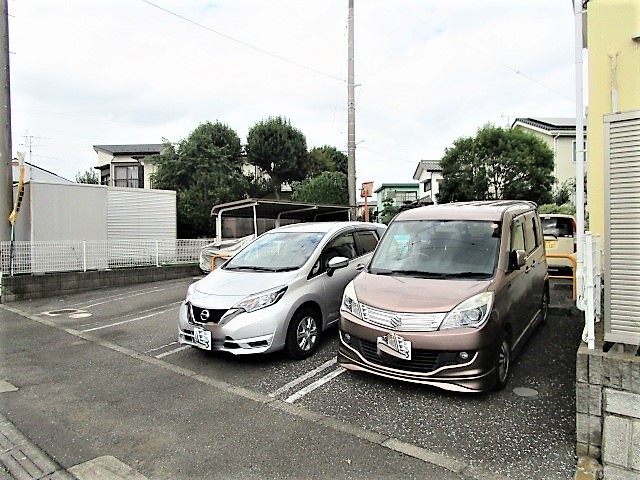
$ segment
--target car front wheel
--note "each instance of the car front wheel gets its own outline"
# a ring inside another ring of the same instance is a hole
[[[321,326],[320,315],[313,310],[305,308],[295,313],[288,327],[285,349],[290,357],[296,359],[303,359],[312,355],[317,348],[321,332]]]
[[[495,389],[500,390],[504,388],[508,382],[511,372],[511,347],[506,333],[504,333],[501,341],[498,347],[496,362],[495,366],[496,378]]]

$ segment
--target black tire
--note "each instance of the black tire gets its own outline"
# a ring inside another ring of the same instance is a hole
[[[546,323],[548,318],[549,310],[550,299],[549,290],[547,286],[544,287],[542,297],[540,315],[541,315],[540,322],[542,324]]]
[[[294,359],[303,359],[307,358],[313,354],[318,346],[321,334],[321,320],[320,316],[315,310],[307,308],[302,308],[297,311],[292,318],[287,331],[285,349],[288,355]]]
[[[504,331],[496,352],[495,369],[495,383],[494,390],[502,390],[507,384],[511,375],[511,347],[508,336]]]

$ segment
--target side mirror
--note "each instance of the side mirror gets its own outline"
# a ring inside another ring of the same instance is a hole
[[[510,252],[509,265],[509,270],[513,271],[521,269],[526,263],[526,252],[523,250],[515,250]]]
[[[327,270],[327,275],[332,276],[334,271],[338,269],[346,267],[349,263],[349,259],[345,257],[336,257],[332,258],[328,261]]]

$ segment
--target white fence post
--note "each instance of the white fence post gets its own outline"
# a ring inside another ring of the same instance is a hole
[[[598,235],[595,235],[590,232],[585,232],[584,239],[584,281],[583,285],[584,295],[583,302],[585,314],[585,325],[582,338],[588,345],[589,349],[595,349],[595,323],[600,321],[601,295],[601,267],[600,240]]]
[[[83,240],[83,271],[86,272],[87,270],[87,264],[86,245],[86,240]]]

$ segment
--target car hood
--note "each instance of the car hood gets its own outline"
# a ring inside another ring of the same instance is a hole
[[[461,302],[475,295],[488,290],[493,280],[428,279],[405,276],[378,275],[362,272],[354,281],[356,293],[359,302],[373,307],[391,311],[421,313],[448,312]]]
[[[208,304],[212,302],[219,304],[220,302],[228,308],[234,303],[250,295],[288,284],[295,278],[299,271],[275,272],[230,271],[223,269],[217,269],[196,283],[192,297],[192,301],[197,304],[203,303]]]

